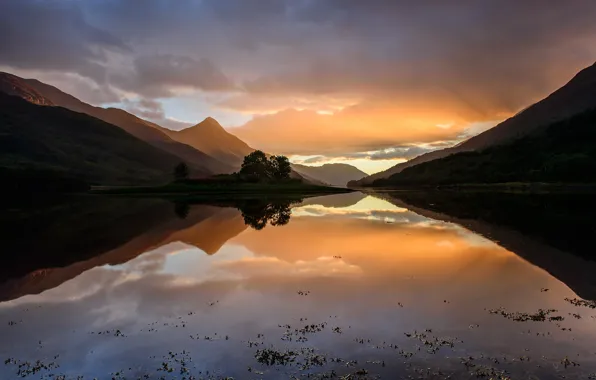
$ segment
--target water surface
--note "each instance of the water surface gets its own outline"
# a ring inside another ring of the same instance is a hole
[[[528,234],[477,220],[471,222],[411,203],[395,195],[367,196],[355,193],[288,202],[244,201],[239,205],[186,205],[154,200],[118,201],[111,207],[93,206],[97,200],[86,201],[75,210],[55,206],[49,214],[63,218],[24,237],[5,237],[12,256],[31,255],[39,260],[11,261],[11,272],[0,285],[0,358],[6,362],[0,369],[1,379],[26,378],[152,379],[213,378],[259,379],[264,378],[477,378],[595,378],[596,362],[596,310],[579,296],[589,298],[594,286],[594,263]],[[86,220],[90,223],[77,234],[65,232]],[[60,257],[59,265],[52,265],[44,250]]]

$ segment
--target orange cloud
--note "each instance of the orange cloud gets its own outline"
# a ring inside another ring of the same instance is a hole
[[[457,139],[462,135],[469,124],[466,118],[444,107],[431,109],[430,107],[411,103],[398,106],[386,104],[352,106],[329,115],[311,110],[301,110],[289,109],[273,114],[256,116],[243,126],[233,129],[232,132],[251,145],[268,151],[289,154],[337,154],[341,153],[370,151],[411,144],[426,143]]]

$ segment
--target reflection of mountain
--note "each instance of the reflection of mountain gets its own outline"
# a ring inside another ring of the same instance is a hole
[[[55,287],[94,267],[123,264],[144,253],[175,242],[181,242],[198,248],[210,255],[217,253],[227,241],[243,232],[249,226],[260,231],[268,224],[275,226],[288,224],[291,215],[290,206],[301,201],[249,199],[221,202],[216,205],[202,204],[173,204],[167,201],[150,199],[128,199],[83,197],[39,205],[24,209],[13,208],[4,213],[0,226],[7,234],[2,247],[15,254],[4,259],[0,278],[7,279],[0,287],[0,300],[12,299],[28,294],[36,294]]]
[[[351,192],[349,193],[342,194],[338,194],[331,196],[324,196],[314,197],[303,200],[302,205],[319,205],[330,208],[342,208],[349,207],[354,205],[368,196],[361,192]]]
[[[185,219],[186,222],[190,222],[190,226],[176,230],[169,235],[166,239],[167,243],[179,241],[196,247],[211,255],[217,253],[222,246],[231,238],[243,232],[246,228],[244,221],[240,212],[235,208],[200,205],[191,207],[189,214]]]
[[[173,211],[173,203],[160,200],[139,200],[98,198],[47,205],[37,211],[5,213],[2,222],[3,231],[7,233],[3,241],[3,249],[14,254],[3,258],[2,278],[8,279],[0,287],[0,300],[12,299],[28,294],[35,294],[57,286],[96,266],[122,264],[150,250],[178,241],[195,246],[209,254],[215,254],[224,243],[246,229],[241,213],[233,208],[202,205],[190,207],[187,217],[181,220]]]
[[[593,219],[596,203],[592,196],[564,195],[557,194],[543,195],[532,195],[497,193],[475,193],[441,192],[426,193],[416,192],[395,192],[377,195],[396,205],[408,209],[426,217],[458,224],[492,240],[531,263],[543,269],[567,285],[582,298],[596,299],[596,262],[594,261],[592,237],[596,229]]]
[[[12,198],[3,200],[0,206],[0,230],[3,255],[0,270],[0,278],[7,278],[21,275],[44,268],[65,266],[77,261],[88,259],[120,246],[126,242],[152,228],[161,224],[163,220],[172,217],[171,204],[165,201],[150,199],[122,199],[88,196],[56,198],[49,199],[41,196],[20,200]]]

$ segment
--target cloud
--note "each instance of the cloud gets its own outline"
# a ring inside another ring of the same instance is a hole
[[[233,129],[232,132],[253,146],[257,146],[268,151],[299,155],[320,155],[323,151],[325,156],[333,156],[348,155],[355,152],[367,152],[388,149],[398,146],[415,145],[447,140],[456,140],[466,128],[467,123],[464,119],[454,120],[451,128],[441,128],[436,125],[453,116],[446,111],[436,110],[434,114],[429,111],[425,114],[418,114],[415,109],[395,108],[391,105],[373,105],[349,107],[332,115],[326,115],[308,110],[299,111],[290,109],[273,114],[256,116],[243,126]]]
[[[151,121],[161,126],[174,130],[180,130],[188,127],[192,125],[192,123],[187,122],[174,119],[166,116],[163,106],[159,101],[150,99],[142,99],[132,100],[124,99],[120,103],[124,109],[133,114],[144,119]]]
[[[124,100],[122,103],[125,110],[138,116],[145,119],[155,120],[158,119],[164,119],[165,117],[163,106],[157,101],[149,99],[141,99],[139,100]]]
[[[78,6],[72,2],[21,0],[7,0],[0,3],[0,64],[23,69],[36,69],[63,72],[72,72],[92,79],[98,83],[105,83],[109,53],[123,53],[130,52],[130,47],[124,43],[122,39],[113,35],[106,30],[89,24]]]
[[[363,152],[463,138],[466,128],[470,134],[485,128],[485,123],[503,119],[555,90],[582,68],[596,61],[596,25],[593,21],[596,2],[577,0],[556,2],[503,0],[434,2],[413,2],[404,0],[220,0],[216,1],[110,0],[62,1],[7,0],[0,2],[0,65],[15,68],[76,75],[94,83],[86,88],[72,87],[73,95],[99,103],[115,96],[131,99],[176,98],[187,92],[204,92],[211,110],[255,114],[254,120],[236,130],[254,146],[283,153],[328,154]],[[163,120],[175,125],[168,113]]]
[[[174,95],[177,88],[182,88],[209,91],[233,90],[234,86],[228,77],[207,58],[196,59],[188,56],[165,54],[148,56],[142,56],[135,58],[133,63],[134,71],[131,76],[121,75],[114,76],[115,80],[126,90],[149,97],[169,97]]]
[[[319,155],[300,161],[300,163],[307,164],[312,164],[326,162],[327,160],[328,159],[324,156],[321,156]]]
[[[369,159],[374,160],[401,159],[409,159],[431,151],[436,149],[431,148],[427,148],[416,146],[406,146],[404,147],[395,147],[376,152],[370,155]]]

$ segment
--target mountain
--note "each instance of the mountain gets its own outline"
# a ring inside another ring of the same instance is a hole
[[[185,161],[191,169],[191,175],[195,177],[205,176],[222,173],[231,173],[239,170],[245,156],[255,150],[239,138],[228,132],[214,119],[209,117],[192,127],[179,131],[173,131],[137,117],[121,109],[94,107],[52,86],[34,79],[24,79],[14,75],[0,72],[0,91],[12,95],[18,96],[32,103],[40,105],[64,107],[72,111],[83,113],[117,126],[134,136],[154,146],[179,158],[178,161]],[[292,178],[300,179],[311,184],[325,185],[331,183],[307,173],[299,173],[293,167]]]
[[[214,118],[208,117],[194,126],[178,131],[174,131],[164,128],[160,128],[169,136],[175,140],[193,147],[207,154],[232,167],[232,171],[238,171],[242,164],[244,157],[256,150],[234,135],[225,130]],[[293,163],[291,177],[305,182],[310,184],[321,185],[327,185],[330,183],[300,170]]]
[[[522,137],[503,144],[477,150],[456,153],[443,158],[419,164],[405,169],[385,179],[377,179],[372,186],[407,186],[488,183],[529,182],[564,183],[596,183],[596,108],[593,109],[534,131]]]
[[[25,83],[23,79],[10,74],[0,72],[0,91],[9,95],[20,97],[34,104],[40,105],[53,106],[55,104],[32,87]]]
[[[60,107],[52,107],[37,105],[20,98],[0,92],[0,165],[5,179],[10,178],[17,179],[22,183],[35,183],[36,179],[38,188],[46,189],[46,181],[53,181],[58,178],[82,180],[88,183],[108,185],[164,182],[171,178],[172,168],[180,161],[177,157],[154,147],[115,126],[90,116]],[[8,179],[4,187],[10,185],[19,186]],[[44,105],[45,100],[38,98]]]
[[[20,96],[37,104],[60,106],[76,112],[80,112],[97,118],[121,128],[136,137],[160,149],[179,157],[178,161],[185,161],[190,167],[194,176],[206,173],[227,173],[233,171],[231,166],[224,163],[195,148],[174,140],[166,134],[160,126],[137,117],[121,109],[95,107],[81,101],[73,96],[63,92],[57,88],[34,79],[25,79],[6,73],[0,73],[0,90],[11,94]]]
[[[349,181],[358,180],[368,175],[366,173],[351,165],[338,163],[334,163],[332,164],[325,164],[321,166],[310,166],[295,164],[291,165],[297,172],[311,178],[331,185],[345,187]]]
[[[178,131],[174,131],[166,129],[161,129],[173,139],[180,142],[191,146],[235,168],[239,168],[241,165],[245,156],[255,150],[237,137],[228,132],[213,118],[209,117],[194,126]]]
[[[455,153],[485,149],[489,147],[502,144],[525,136],[539,128],[567,118],[592,108],[596,107],[596,64],[582,70],[565,85],[548,96],[494,127],[453,147],[424,154],[404,163],[399,164],[383,172],[377,173],[361,180],[350,183],[350,186],[366,186],[372,184],[375,180],[392,176],[409,167],[448,156]]]

